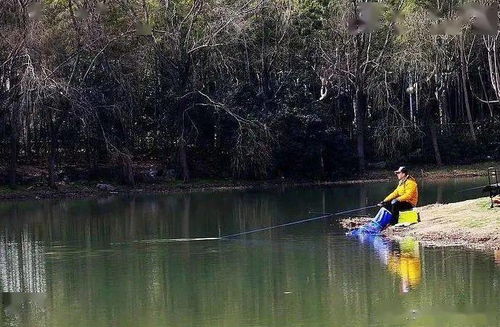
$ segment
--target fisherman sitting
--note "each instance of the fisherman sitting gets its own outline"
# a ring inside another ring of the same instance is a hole
[[[394,173],[397,175],[399,182],[397,188],[382,201],[378,205],[382,207],[371,221],[360,227],[352,230],[346,234],[350,236],[362,236],[379,234],[388,226],[397,224],[400,217],[400,211],[408,211],[401,213],[402,223],[401,221],[401,226],[405,226],[419,221],[418,213],[409,210],[416,206],[418,199],[418,188],[415,179],[409,175],[406,167],[402,166]]]
[[[417,205],[418,199],[418,187],[415,179],[411,176],[410,176],[407,167],[401,166],[398,170],[394,171],[399,181],[398,185],[395,190],[391,193],[381,202],[378,205],[385,208],[391,212],[392,218],[390,225],[394,225],[398,223],[399,213],[400,211],[411,210]]]

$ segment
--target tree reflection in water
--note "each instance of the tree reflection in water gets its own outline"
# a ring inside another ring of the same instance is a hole
[[[33,241],[27,232],[20,235],[20,240],[11,240],[4,231],[0,231],[0,291],[3,293],[23,292],[28,293],[42,293],[46,292],[46,283],[45,260],[44,256],[45,252],[44,247],[40,242]]]
[[[0,229],[0,289],[1,293],[0,314],[0,326],[31,326],[38,325],[45,317],[44,313],[46,302],[46,296],[47,286],[45,260],[45,248],[40,241],[35,241],[28,227],[26,227],[20,235],[10,234],[8,229]]]

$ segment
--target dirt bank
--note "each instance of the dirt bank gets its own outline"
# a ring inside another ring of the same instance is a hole
[[[496,250],[500,249],[500,206],[490,207],[490,198],[482,198],[447,204],[436,204],[420,207],[418,209],[421,218],[421,222],[405,228],[400,228],[390,227],[382,233],[392,239],[400,239],[406,237],[413,237],[418,240],[424,245],[429,246],[461,246],[484,250]],[[342,224],[345,228],[351,229],[367,221],[369,218],[362,219],[358,218],[344,220]]]

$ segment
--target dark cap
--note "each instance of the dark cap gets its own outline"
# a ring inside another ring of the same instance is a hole
[[[400,166],[398,170],[394,171],[394,173],[401,173],[399,172],[406,174],[408,174],[408,169],[404,166]]]

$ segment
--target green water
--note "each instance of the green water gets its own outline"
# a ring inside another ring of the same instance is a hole
[[[347,239],[335,220],[322,220],[249,235],[235,239],[188,242],[168,242],[173,238],[215,237],[310,217],[308,210],[339,211],[376,203],[395,186],[392,182],[326,188],[305,188],[252,192],[199,193],[183,195],[157,195],[69,201],[5,202],[0,204],[0,287],[3,292],[0,317],[0,326],[500,326],[500,267],[491,254],[455,248],[423,248],[412,239],[393,243],[381,238]],[[460,189],[482,185],[484,179],[462,179],[421,183],[421,203],[450,202],[478,196],[478,191],[456,193]]]

